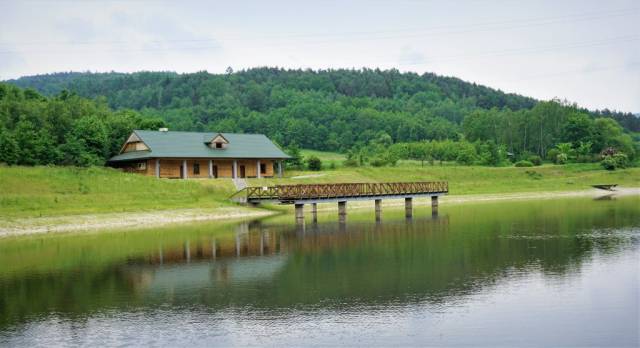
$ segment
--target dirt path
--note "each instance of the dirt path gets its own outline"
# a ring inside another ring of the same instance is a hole
[[[90,231],[112,229],[151,227],[174,223],[217,220],[246,219],[262,217],[277,214],[269,210],[237,206],[239,207],[226,207],[208,210],[202,209],[192,209],[157,211],[151,212],[114,213],[19,219],[15,221],[6,221],[0,220],[0,237],[45,233]],[[544,192],[445,196],[441,198],[441,205],[480,202],[538,199],[548,199],[574,197],[586,197],[640,195],[640,188],[620,188],[613,192],[609,192],[595,189],[579,191],[559,192]],[[364,201],[358,201],[349,203],[349,209],[370,208],[373,203]],[[319,205],[319,211],[328,211],[337,210],[337,205],[333,204]],[[401,200],[383,201],[384,206],[400,206],[405,203]]]

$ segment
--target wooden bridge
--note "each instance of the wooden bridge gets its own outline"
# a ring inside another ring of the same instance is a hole
[[[448,194],[448,182],[392,182],[390,183],[352,183],[318,184],[280,185],[260,187],[247,187],[243,190],[246,195],[246,202],[254,204],[269,201],[295,205],[297,221],[304,220],[303,209],[305,204],[312,204],[313,221],[317,221],[317,203],[338,202],[338,209],[340,218],[346,216],[346,202],[352,200],[375,200],[376,220],[380,219],[381,199],[405,198],[405,212],[407,217],[412,217],[412,199],[416,197],[431,197],[433,213],[437,214],[438,196]]]

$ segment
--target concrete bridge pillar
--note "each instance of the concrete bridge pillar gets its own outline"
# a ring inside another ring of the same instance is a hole
[[[405,200],[405,217],[407,218],[411,218],[412,216],[412,197],[406,197]]]
[[[304,204],[295,204],[295,215],[296,223],[304,223]]]
[[[438,214],[438,196],[432,196],[431,198],[432,216],[437,216]]]
[[[380,199],[375,199],[375,216],[376,222],[380,222],[381,220],[381,204],[382,200]]]
[[[339,201],[338,204],[338,211],[339,221],[340,223],[344,223],[346,220],[347,211],[346,210],[346,201]]]
[[[317,223],[317,203],[312,203],[312,218],[314,223]]]

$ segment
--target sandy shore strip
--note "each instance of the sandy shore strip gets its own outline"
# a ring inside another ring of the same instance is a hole
[[[82,215],[72,215],[56,217],[26,218],[13,221],[0,221],[0,237],[48,233],[91,231],[114,229],[150,227],[178,223],[219,220],[246,219],[258,218],[278,214],[277,211],[255,208],[237,206],[235,207],[224,207],[213,209],[196,209],[166,210],[150,212],[111,213]],[[445,196],[440,198],[440,205],[469,203],[476,202],[493,202],[506,201],[552,199],[578,197],[593,197],[610,196],[617,197],[633,195],[640,195],[640,188],[617,188],[615,192],[595,189],[576,191],[512,193],[495,194],[457,195]],[[372,208],[372,202],[364,201],[349,202],[349,209]],[[322,204],[318,206],[318,211],[332,211],[337,210],[337,204]],[[405,203],[401,200],[383,200],[383,206],[401,206]],[[426,198],[416,199],[417,202],[423,201],[429,204]],[[284,211],[292,210],[292,206],[287,206]]]
[[[226,207],[211,209],[196,209],[166,210],[150,212],[108,213],[101,214],[73,215],[57,217],[27,218],[9,222],[0,221],[0,238],[5,237],[33,234],[90,231],[113,229],[136,228],[151,227],[177,223],[220,220],[247,219],[258,218],[276,214],[277,212],[263,209],[259,209],[237,206],[239,207]]]

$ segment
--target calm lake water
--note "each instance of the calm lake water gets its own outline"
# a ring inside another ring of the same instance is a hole
[[[306,223],[304,229],[292,224],[292,215],[234,224],[207,223],[137,231],[0,239],[0,346],[101,346],[128,345],[183,346],[269,345],[273,346],[350,345],[595,346],[639,346],[640,200],[637,196],[610,200],[574,199],[440,206],[439,216],[433,219],[426,203],[416,206],[411,222],[404,219],[402,210],[383,209],[383,223],[375,224],[373,210],[350,211],[345,225],[338,224],[336,214],[322,215],[318,224]]]

